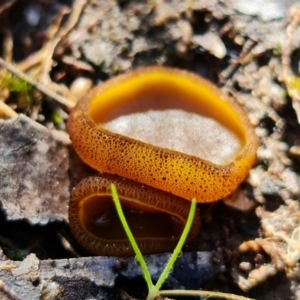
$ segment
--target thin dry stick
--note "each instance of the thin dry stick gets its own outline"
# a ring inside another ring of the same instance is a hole
[[[63,16],[70,12],[68,9],[63,9],[57,19],[54,25],[49,29],[48,36],[48,41],[43,48],[36,52],[31,55],[20,63],[19,63],[18,67],[23,71],[27,70],[42,63],[41,69],[40,84],[49,85],[48,91],[53,90],[63,95],[68,99],[72,100],[73,104],[71,105],[66,105],[69,107],[73,107],[77,100],[70,92],[68,89],[61,86],[51,81],[49,74],[51,70],[53,62],[53,55],[57,46],[68,34],[77,24],[84,7],[88,3],[84,0],[76,0],[73,5],[73,9],[66,24],[63,28],[59,29],[59,25],[61,24]],[[58,101],[57,98],[52,97]],[[62,99],[59,95],[60,100]]]
[[[17,0],[11,0],[7,2],[6,3],[1,5],[0,8],[0,15],[5,11],[11,7],[16,1]]]
[[[38,65],[43,61],[46,56],[47,53],[45,48],[44,47],[39,50],[31,54],[25,58],[25,59],[18,63],[16,65],[20,71],[24,72],[32,68],[37,65]]]
[[[60,94],[74,103],[73,107],[77,102],[79,100],[71,93],[67,87],[63,86],[60,85],[52,81],[48,83],[49,87],[50,88]]]
[[[13,49],[13,37],[11,31],[6,28],[2,31],[2,32],[4,36],[3,39],[3,56],[6,61],[12,61]]]
[[[50,61],[52,61],[52,56],[56,46],[57,46],[56,41],[52,42],[59,29],[60,20],[58,19],[55,23],[49,30],[47,33],[48,40],[47,44],[45,44],[43,48],[31,54],[17,65],[19,69],[24,72],[29,69],[37,65],[42,63],[46,58],[46,57],[50,57]],[[76,25],[83,10],[84,6],[87,2],[80,0],[73,4],[74,8],[65,27],[60,31],[59,36],[60,40],[58,41],[61,42],[67,35]],[[97,16],[98,21],[101,16]],[[48,46],[49,43],[53,47]],[[53,50],[50,49],[53,48]],[[51,53],[52,50],[52,55]]]
[[[31,54],[24,59],[24,60],[17,64],[17,66],[20,70],[24,72],[29,69],[37,65],[42,63],[43,61],[47,60],[47,56],[49,56],[49,48],[51,45],[52,41],[59,30],[59,27],[61,23],[62,19],[65,14],[70,12],[70,10],[65,8],[60,13],[54,22],[48,29],[46,33],[47,37],[47,41],[42,48]],[[52,64],[52,55],[50,55],[50,61]],[[42,67],[45,68],[47,67]]]
[[[0,282],[0,297],[1,295],[5,297],[5,299],[12,300],[21,300],[14,292],[10,291],[8,287],[6,285],[1,279]]]
[[[82,0],[76,0],[74,4],[73,3],[73,8],[72,13],[71,13],[67,23],[66,24],[59,32],[60,41],[61,39],[62,41],[77,24],[84,8],[88,3],[90,1]]]
[[[77,60],[74,56],[68,55],[63,55],[61,59],[61,60],[66,66],[70,66],[78,70],[81,70],[86,71],[92,73],[96,72],[95,71],[93,67],[89,64],[86,62],[79,60]]]
[[[258,42],[252,39],[248,39],[244,44],[241,52],[240,53],[238,58],[232,59],[228,68],[221,72],[220,77],[221,82],[223,82],[227,86],[231,86],[232,84],[232,76],[241,66],[246,64],[248,62],[255,57],[255,55],[252,51],[255,46]]]
[[[53,87],[54,90],[58,91],[62,94],[66,96],[75,103],[77,102],[77,99],[70,93],[68,89],[62,87],[51,81],[49,74],[52,68],[53,61],[53,57],[55,50],[57,46],[68,34],[77,24],[83,9],[83,7],[88,3],[84,0],[76,0],[73,5],[73,9],[65,26],[60,29],[58,29],[64,15],[70,12],[67,8],[62,10],[52,31],[52,35],[54,32],[54,38],[49,40],[46,46],[45,45],[46,53],[45,58],[42,65],[42,70],[40,80],[40,82],[44,84],[48,84]]]
[[[47,43],[45,44],[43,48],[45,49],[45,54],[44,58],[42,62],[41,71],[40,81],[44,84],[48,84],[51,80],[49,74],[52,68],[53,62],[53,55],[56,47],[60,40],[60,35],[57,36],[58,32],[59,32],[61,23],[64,16],[70,13],[70,9],[66,8],[68,7],[63,7],[57,17],[54,23],[50,28],[49,32],[48,33],[49,35]]]
[[[67,98],[58,94],[44,85],[38,82],[37,82],[29,76],[24,73],[20,71],[13,65],[11,63],[7,62],[0,57],[0,66],[7,70],[17,77],[25,81],[29,84],[33,86],[40,91],[51,98],[52,98],[61,104],[66,106],[67,107],[71,108],[75,106],[75,103]]]
[[[2,100],[0,98],[0,116],[4,116],[4,118],[18,118],[18,114]]]
[[[207,296],[206,299],[208,299],[211,297],[216,297],[224,299],[233,300],[256,300],[254,299],[236,295],[235,294],[231,294],[219,292],[205,291],[199,291],[179,290],[163,290],[159,292],[160,297],[161,296],[194,296],[192,297],[199,296]]]
[[[49,78],[49,72],[51,71],[53,54],[57,46],[69,33],[76,25],[77,24],[84,7],[87,3],[86,0],[76,0],[73,5],[73,9],[65,26],[59,30],[56,36],[51,40],[49,42],[47,46],[47,58],[44,63],[42,69],[41,81],[43,82],[47,80],[46,78]],[[60,22],[61,20],[63,15],[67,13],[67,11],[63,10],[60,16]]]

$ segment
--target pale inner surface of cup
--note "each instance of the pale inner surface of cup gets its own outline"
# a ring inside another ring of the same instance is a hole
[[[113,132],[163,148],[174,150],[201,158],[209,161],[218,165],[226,165],[232,162],[243,148],[243,143],[236,134],[214,119],[195,113],[181,109],[168,109],[128,113],[117,117],[101,124],[101,127]]]

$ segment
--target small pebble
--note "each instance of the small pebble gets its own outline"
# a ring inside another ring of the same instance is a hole
[[[82,98],[85,94],[87,94],[92,87],[93,86],[93,82],[90,78],[82,77],[77,77],[73,82],[70,87],[70,92],[78,99]]]
[[[41,17],[41,9],[39,6],[35,5],[30,5],[25,9],[24,14],[24,16],[28,24],[34,27],[38,25],[40,21]]]

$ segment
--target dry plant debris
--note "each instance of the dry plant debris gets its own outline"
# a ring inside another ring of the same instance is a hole
[[[47,129],[37,123],[22,115],[18,117],[20,118],[7,121],[0,120],[0,163],[1,167],[0,172],[1,179],[0,184],[0,193],[1,203],[9,220],[27,218],[30,222],[43,224],[48,223],[50,219],[67,220],[67,211],[69,195],[69,180],[67,173],[69,167],[68,152],[69,141],[67,134],[63,143],[62,141],[63,137],[59,140],[56,136]]]
[[[261,207],[257,209],[257,213],[261,215],[265,239],[261,238],[245,242],[238,247],[238,256],[242,255],[248,252],[260,253],[268,255],[272,260],[268,264],[264,259],[260,258],[260,262],[256,260],[256,266],[247,266],[247,277],[242,274],[244,263],[240,263],[240,271],[237,265],[232,271],[233,276],[242,290],[248,291],[255,286],[265,281],[271,276],[273,276],[279,272],[285,271],[288,277],[292,282],[295,295],[299,295],[299,287],[297,282],[300,278],[300,267],[299,263],[300,257],[300,207],[299,203],[292,201],[287,201],[287,205],[281,205],[275,213],[265,212]]]
[[[2,300],[21,300],[14,292],[10,291],[3,281],[1,279],[0,281],[0,295]]]
[[[3,48],[1,66],[34,85],[36,89],[55,99],[56,94],[69,102],[61,104],[38,98],[32,111],[24,110],[1,94],[0,111],[11,117],[15,117],[15,109],[48,126],[43,105],[53,106],[66,120],[69,107],[73,107],[77,97],[70,94],[76,87],[71,89],[72,83],[82,77],[88,79],[83,85],[84,93],[95,83],[117,74],[143,65],[160,64],[186,68],[217,82],[245,108],[261,141],[257,163],[246,182],[236,193],[238,201],[231,201],[231,206],[243,208],[246,213],[237,213],[219,203],[207,209],[203,223],[204,230],[199,240],[190,250],[212,252],[205,261],[210,267],[215,265],[220,282],[212,283],[209,287],[232,293],[233,280],[222,276],[225,263],[228,267],[233,258],[232,276],[240,287],[253,298],[275,299],[271,291],[264,289],[271,277],[280,278],[287,276],[288,282],[277,297],[300,299],[299,242],[300,153],[299,100],[299,4],[292,7],[284,18],[267,19],[259,13],[255,16],[237,13],[236,9],[244,13],[240,6],[234,6],[234,1],[201,0],[189,1],[122,1],[106,0],[74,1],[72,9],[62,1],[36,1],[39,8],[49,10],[36,33],[40,34],[40,47],[35,48],[30,36],[25,37],[19,54],[15,54],[18,42],[15,29],[7,18],[18,1],[9,0],[0,5],[0,19]],[[69,164],[68,142],[63,142],[63,137],[57,138],[48,130],[21,116],[18,120],[0,121],[1,162],[0,166],[1,202],[8,219],[26,219],[33,223],[43,224],[48,223],[49,219],[66,220],[67,202],[70,187],[90,170],[82,170],[76,158],[71,155]],[[76,296],[82,299],[100,296],[106,299],[116,296],[112,290],[102,289],[95,274],[80,273],[79,269],[86,265],[90,271],[101,261],[106,263],[109,258],[81,258],[69,260],[39,261],[32,253],[23,263],[11,261],[3,257],[0,269],[1,278],[6,286],[0,284],[0,290],[15,291],[19,297],[24,296],[27,290],[15,284],[16,278],[22,278],[22,274],[15,277],[11,272],[30,261],[32,278],[43,278],[35,287],[31,284],[30,299],[35,299],[33,295],[46,283],[42,290],[43,297]],[[172,279],[172,288],[182,284],[187,289],[191,279],[184,283]],[[157,270],[155,263],[159,257],[154,256],[149,261],[152,271]],[[127,273],[134,277],[139,268],[133,264]],[[55,2],[58,8],[57,13],[53,14],[50,9]],[[246,255],[250,253],[255,253],[254,264]],[[115,266],[122,268],[124,262],[115,260]],[[74,296],[75,287],[80,286],[81,292]],[[194,283],[199,287],[205,281]],[[203,272],[209,274],[210,270],[204,268]],[[62,190],[56,189],[56,181]],[[25,204],[30,199],[32,206]],[[67,175],[70,167],[72,176]],[[16,166],[11,161],[20,162]],[[41,165],[36,173],[36,165]],[[189,266],[188,261],[181,266]]]
[[[67,299],[78,300],[95,298],[96,299],[123,299],[125,293],[120,290],[131,281],[141,282],[142,276],[140,269],[133,258],[128,259],[112,257],[90,257],[75,259],[47,260],[41,261],[33,254],[28,255],[22,262],[11,261],[6,259],[0,251],[0,275],[6,286],[6,290],[12,290],[23,300],[38,300],[42,294],[43,299]],[[201,253],[185,253],[180,257],[176,268],[166,283],[166,287],[174,287],[182,290],[186,286],[194,287],[200,284],[204,284],[217,273],[225,267],[223,266],[213,266],[210,262],[212,254],[203,252]],[[158,255],[151,255],[146,257],[147,264],[151,266],[150,272],[152,277],[157,279],[162,271],[166,262],[170,255],[168,254],[162,254]],[[114,289],[115,285],[121,288]],[[10,298],[15,300],[19,298]],[[119,283],[115,283],[118,279]],[[144,292],[146,294],[146,288]]]

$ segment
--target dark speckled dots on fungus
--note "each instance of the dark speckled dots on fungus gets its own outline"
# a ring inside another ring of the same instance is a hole
[[[172,250],[176,244],[186,220],[190,203],[186,201],[195,197],[198,202],[212,202],[227,196],[244,180],[253,164],[257,147],[257,140],[252,127],[244,111],[216,87],[202,78],[192,73],[176,69],[160,67],[147,67],[124,75],[118,76],[96,87],[85,97],[81,99],[70,115],[68,129],[74,148],[84,162],[102,173],[99,177],[91,177],[81,182],[75,189],[71,197],[69,215],[70,223],[73,233],[80,243],[92,253],[100,255],[131,255],[132,251],[114,211],[109,189],[110,183],[116,183],[122,204],[126,210],[126,216],[143,253],[152,253]],[[197,235],[200,226],[199,216],[197,216],[189,236],[189,242]]]

